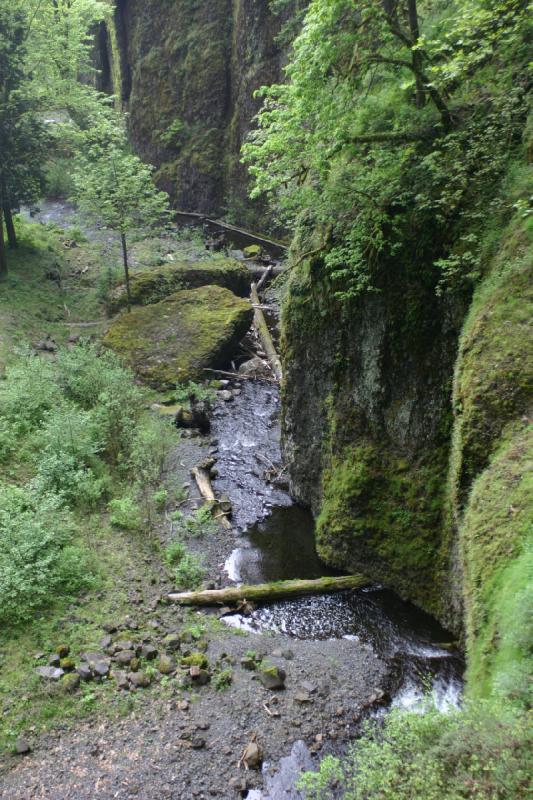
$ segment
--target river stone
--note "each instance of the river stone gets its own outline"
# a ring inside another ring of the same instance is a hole
[[[170,388],[180,382],[205,379],[205,368],[219,368],[224,366],[249,328],[254,314],[249,301],[237,297],[228,290],[217,286],[205,286],[200,288],[176,292],[160,302],[151,305],[134,308],[131,313],[123,312],[111,325],[103,341],[104,345],[116,351],[134,370],[143,381],[157,388]]]
[[[246,297],[250,294],[251,275],[247,267],[235,259],[218,257],[196,261],[182,261],[164,265],[148,270],[144,270],[132,273],[130,277],[130,286],[131,300],[134,305],[145,305],[157,302],[181,289],[193,289],[208,285],[216,285],[227,289],[241,297]],[[115,313],[126,305],[127,298],[125,286],[123,285],[112,291],[109,303],[110,310]]]
[[[79,673],[70,673],[65,675],[64,675],[61,681],[61,686],[63,690],[67,693],[71,693],[75,692],[80,685],[81,679]]]
[[[126,666],[131,663],[131,662],[135,657],[135,652],[132,650],[121,650],[115,654],[115,658],[117,662],[121,665]]]
[[[284,689],[285,685],[286,674],[284,670],[272,664],[264,663],[259,666],[258,675],[261,684],[267,689],[271,690]]]
[[[18,738],[15,744],[15,752],[19,755],[23,755],[28,754],[31,750],[31,746],[27,740],[23,738]]]
[[[157,668],[161,674],[166,675],[170,674],[176,669],[176,665],[173,659],[169,656],[165,654],[162,654],[159,659],[157,663]]]
[[[46,667],[37,667],[35,671],[39,676],[45,680],[55,681],[59,681],[62,676],[64,675],[64,671],[62,669],[55,667],[50,666]]]
[[[151,677],[147,673],[143,672],[129,672],[127,675],[128,680],[131,685],[136,688],[146,688],[150,685],[151,681]]]

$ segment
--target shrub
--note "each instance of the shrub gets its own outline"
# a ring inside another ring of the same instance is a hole
[[[20,488],[0,484],[0,620],[5,623],[16,624],[28,619],[34,609],[52,601],[61,595],[74,593],[88,587],[94,579],[89,569],[86,554],[82,549],[69,545],[73,530],[73,523],[68,513],[61,509],[61,503],[51,494],[37,497],[29,491],[28,487]]]
[[[103,441],[107,458],[113,463],[124,462],[128,459],[133,441],[135,428],[143,406],[143,393],[135,384],[132,372],[122,366],[117,356],[109,352],[99,353],[94,345],[83,343],[74,348],[60,351],[58,359],[59,382],[65,396],[85,409],[94,409],[94,416]]]
[[[61,392],[57,383],[54,364],[34,355],[22,354],[14,364],[6,367],[5,380],[0,382],[0,416],[7,422],[11,424],[13,432],[20,436],[35,429],[41,424],[46,413],[60,404],[61,400]]]
[[[186,517],[180,512],[176,512],[175,520],[178,524],[179,532],[183,535],[188,535],[196,538],[207,534],[214,533],[217,528],[217,524],[212,516],[211,508],[208,506],[203,506],[190,516]]]
[[[164,511],[168,498],[168,491],[163,488],[153,493],[153,500],[158,511]]]
[[[178,564],[175,573],[175,584],[177,589],[186,590],[196,589],[204,577],[205,571],[201,564],[200,560],[195,556],[189,552],[185,552]]]
[[[94,506],[109,487],[109,477],[104,465],[98,457],[104,446],[99,434],[97,423],[92,412],[83,410],[72,406],[63,405],[45,414],[42,430],[35,436],[40,448],[35,458],[37,469],[33,485],[40,494],[53,493],[62,497],[70,506]]]
[[[165,560],[169,567],[175,566],[181,562],[187,551],[185,546],[179,539],[175,539],[167,545],[165,552]]]
[[[108,506],[110,513],[110,521],[113,526],[128,530],[140,530],[143,526],[143,522],[141,512],[139,506],[131,496],[128,495],[121,498],[111,500]]]
[[[230,686],[232,682],[233,678],[233,672],[231,668],[226,668],[216,673],[213,679],[213,685],[217,691],[222,691]]]
[[[308,800],[330,800],[334,786],[341,786],[344,800],[489,800],[511,800],[528,796],[533,765],[532,735],[525,716],[513,716],[484,703],[445,715],[430,707],[423,715],[398,710],[392,711],[382,725],[368,722],[364,735],[354,746],[345,760],[325,758],[318,773],[305,773],[299,785]]]
[[[153,487],[159,483],[161,475],[164,469],[169,450],[169,435],[171,431],[169,420],[150,415],[143,418],[134,435],[129,463],[129,468],[132,474],[140,485]]]

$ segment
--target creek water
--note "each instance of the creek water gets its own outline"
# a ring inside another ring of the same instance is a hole
[[[259,583],[292,578],[312,578],[335,573],[320,561],[315,550],[314,521],[310,512],[296,505],[286,489],[265,480],[265,475],[283,471],[280,446],[279,395],[276,385],[255,381],[245,381],[233,402],[216,407],[212,427],[216,448],[218,477],[215,481],[215,489],[232,499],[234,522],[240,532],[239,541],[224,563],[227,577],[237,583]],[[442,711],[459,707],[462,689],[462,661],[449,645],[451,637],[434,619],[382,587],[376,585],[362,590],[279,601],[259,606],[248,615],[232,614],[223,618],[228,625],[255,632],[277,631],[291,639],[323,640],[345,638],[372,649],[378,657],[391,663],[395,677],[390,706],[422,712],[428,700]],[[272,770],[267,763],[263,770],[265,790],[250,790],[246,800],[302,800],[296,785],[301,771],[317,768],[304,742],[296,741],[287,755]],[[378,716],[387,712],[382,709],[373,713]]]

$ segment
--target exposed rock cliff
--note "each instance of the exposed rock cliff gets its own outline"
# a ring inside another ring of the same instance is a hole
[[[119,43],[121,67],[120,92],[123,103],[130,113],[130,134],[133,145],[142,158],[158,167],[157,180],[180,209],[215,214],[237,215],[240,223],[255,224],[263,212],[261,206],[252,204],[246,197],[247,174],[239,159],[240,148],[261,102],[252,96],[256,88],[280,79],[283,54],[276,40],[284,19],[272,13],[268,0],[221,0],[215,3],[209,0],[118,0],[115,18],[115,31]],[[103,53],[98,58],[109,75],[112,55]],[[102,50],[106,42],[99,36]]]
[[[421,252],[404,252],[394,264],[384,265],[380,289],[343,308],[323,283],[320,261],[305,260],[293,270],[283,313],[283,352],[286,380],[284,390],[284,451],[289,462],[293,493],[317,515],[317,549],[323,560],[339,568],[365,572],[430,611],[458,633],[466,626],[472,663],[487,676],[487,661],[475,656],[481,640],[503,634],[503,624],[489,598],[492,590],[503,585],[501,575],[521,557],[526,535],[527,504],[523,504],[531,442],[524,430],[533,399],[531,327],[533,231],[529,217],[517,213],[510,219],[495,219],[490,231],[493,256],[471,303],[468,297],[439,298]],[[313,226],[302,224],[295,249],[302,253],[313,249]],[[509,179],[510,192],[520,193],[525,186],[514,187]],[[527,581],[525,561],[521,582]]]

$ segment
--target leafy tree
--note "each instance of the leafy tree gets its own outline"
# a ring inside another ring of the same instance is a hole
[[[2,216],[5,221],[9,245],[15,247],[17,243],[11,211],[22,202],[34,199],[41,187],[43,152],[46,140],[45,129],[25,95],[25,67],[27,20],[23,11],[5,3],[0,3],[0,141],[2,145],[2,157],[0,163],[0,277],[7,275],[7,261],[5,252]]]
[[[78,158],[74,178],[76,198],[82,210],[102,221],[105,226],[118,233],[120,237],[129,312],[131,309],[128,249],[127,239],[129,232],[136,230],[162,227],[167,221],[170,213],[167,194],[156,189],[152,179],[153,167],[145,164],[128,150],[126,135],[119,117],[109,112],[107,119],[104,113],[81,137],[84,145]]]
[[[255,183],[252,196],[268,195],[285,225],[300,232],[300,259],[314,256],[335,293],[347,299],[372,286],[378,266],[395,263],[408,240],[425,241],[440,282],[458,285],[475,278],[480,268],[478,247],[479,231],[491,203],[497,202],[496,188],[521,130],[521,121],[526,114],[531,24],[528,0],[471,0],[444,4],[431,0],[312,0],[286,70],[287,83],[262,88],[264,103],[256,129],[242,151]]]

